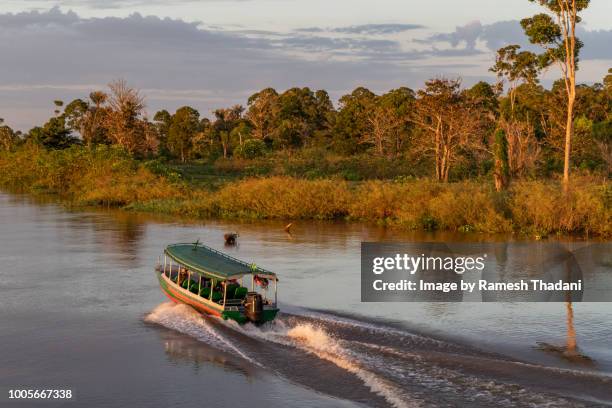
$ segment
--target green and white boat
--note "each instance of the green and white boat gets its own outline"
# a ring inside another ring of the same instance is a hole
[[[173,302],[186,304],[203,313],[233,320],[241,324],[249,322],[260,324],[274,319],[279,311],[277,307],[277,294],[278,280],[277,275],[253,264],[244,262],[197,242],[193,243],[172,244],[166,247],[155,268],[161,289]]]

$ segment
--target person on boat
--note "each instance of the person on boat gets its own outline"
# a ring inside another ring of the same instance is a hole
[[[255,284],[256,284],[262,288],[265,289],[267,288],[269,283],[267,278],[261,277],[257,275],[255,275],[254,280]]]
[[[187,272],[186,268],[182,267],[180,267],[179,271],[177,284],[181,287],[183,283],[187,277]]]

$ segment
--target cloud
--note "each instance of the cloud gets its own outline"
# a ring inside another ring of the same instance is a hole
[[[460,44],[464,44],[464,48],[469,49],[475,49],[477,41],[483,32],[483,26],[479,21],[475,21],[466,25],[457,27],[454,32],[448,33],[440,33],[433,35],[428,38],[428,41],[441,42],[447,42],[454,47],[458,47]]]
[[[463,76],[465,84],[492,77],[486,70],[492,59],[492,50],[511,42],[521,33],[517,22],[503,22],[487,25],[474,22],[449,33],[427,35],[425,28],[415,24],[375,24],[330,28],[309,28],[284,32],[268,30],[232,30],[208,26],[202,23],[134,14],[124,17],[84,18],[73,12],[65,12],[56,7],[49,10],[0,14],[0,54],[2,58],[2,82],[0,86],[0,114],[12,126],[25,129],[41,122],[52,113],[54,99],[70,100],[77,97],[86,97],[90,90],[102,88],[114,78],[124,78],[132,85],[140,88],[148,99],[148,108],[151,115],[159,108],[174,109],[188,103],[207,116],[213,108],[244,102],[250,93],[270,86],[280,90],[295,86],[308,86],[314,89],[327,89],[335,99],[358,86],[365,86],[378,92],[402,86],[420,87],[424,80],[438,75]],[[604,46],[610,43],[610,32],[585,32],[586,47],[584,57],[609,56]]]
[[[400,33],[408,31],[427,28],[426,27],[418,24],[366,24],[364,25],[355,25],[351,26],[330,28],[314,27],[308,27],[295,30],[299,32],[311,32],[313,33],[328,32],[350,34],[375,35],[379,35]]]
[[[263,32],[244,33],[210,28],[201,23],[133,14],[127,17],[83,18],[73,12],[65,12],[56,7],[49,10],[0,14],[0,54],[2,58],[2,85],[0,89],[0,111],[13,126],[26,129],[42,121],[47,115],[41,116],[46,109],[52,110],[51,101],[58,98],[66,100],[87,95],[90,90],[102,87],[114,78],[123,78],[147,94],[150,113],[162,107],[172,109],[189,101],[204,114],[220,106],[244,102],[250,93],[268,86],[283,89],[294,86],[306,86],[329,89],[338,95],[362,84],[380,90],[394,87],[405,80],[410,69],[396,62],[408,58],[426,58],[421,54],[405,55],[395,40],[350,37],[334,38],[310,34]],[[12,123],[9,113],[18,119]]]
[[[85,5],[94,9],[110,9],[131,8],[143,6],[161,5],[166,6],[170,5],[189,4],[195,4],[203,2],[237,2],[252,1],[250,0],[63,0],[61,2],[63,6],[72,7]],[[37,0],[36,3],[46,3],[55,4],[60,3],[56,0]]]
[[[510,44],[519,44],[524,48],[536,52],[542,51],[541,49],[529,43],[518,21],[502,21],[484,25],[477,20],[466,25],[457,27],[453,32],[433,34],[422,42],[437,42],[446,43],[455,49],[472,50],[477,49],[478,43],[482,42],[488,51],[493,51]],[[581,57],[583,60],[594,59],[612,59],[610,48],[612,41],[612,30],[588,30],[580,26],[576,34],[585,44]]]

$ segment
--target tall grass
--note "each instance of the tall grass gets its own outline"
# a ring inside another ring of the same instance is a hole
[[[78,205],[122,206],[137,202],[179,196],[181,191],[178,187],[168,182],[164,177],[156,175],[122,151],[112,147],[102,146],[91,150],[78,147],[62,150],[49,150],[33,145],[24,147],[15,152],[4,152],[0,154],[0,185],[28,192],[39,192],[56,194]]]
[[[343,219],[373,221],[410,229],[438,229],[458,231],[499,232],[517,231],[535,235],[558,233],[586,234],[612,237],[612,182],[587,177],[575,178],[570,193],[565,195],[557,181],[516,181],[505,194],[495,193],[490,183],[472,180],[443,185],[428,179],[405,179],[401,181],[373,180],[355,183],[339,178],[318,178],[312,179],[283,176],[254,177],[230,181],[213,190],[193,188],[155,168],[134,160],[121,151],[108,147],[102,147],[92,150],[77,147],[61,151],[48,151],[33,145],[11,153],[0,153],[0,185],[32,192],[54,193],[77,205],[115,206],[136,210],[196,217],[311,219]]]
[[[533,181],[520,183],[514,187],[510,203],[514,223],[520,228],[526,231],[547,234],[555,232],[592,234],[606,236],[612,236],[612,184],[608,181],[600,182],[585,177],[578,179],[574,179],[568,194],[564,195],[558,183],[545,183]]]

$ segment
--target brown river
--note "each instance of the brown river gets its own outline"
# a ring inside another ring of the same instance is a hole
[[[24,196],[0,193],[0,406],[149,407],[233,406],[298,407],[513,407],[517,406],[578,407],[612,406],[612,303],[597,303],[515,303],[360,303],[360,242],[366,241],[505,241],[516,237],[441,233],[416,233],[360,224],[321,222],[296,222],[290,235],[283,231],[284,222],[186,222],[116,211],[71,211],[56,204],[37,201]],[[169,303],[160,291],[152,268],[166,244],[178,242],[192,242],[196,240],[278,273],[280,314],[276,322],[260,327],[238,325],[199,315],[188,307]],[[8,389],[56,388],[71,389],[74,397],[68,401],[9,401]],[[559,351],[569,338],[577,343],[583,359],[567,360]],[[238,246],[225,249],[222,235],[230,231],[239,232]],[[612,282],[611,249],[603,263],[604,279]]]

